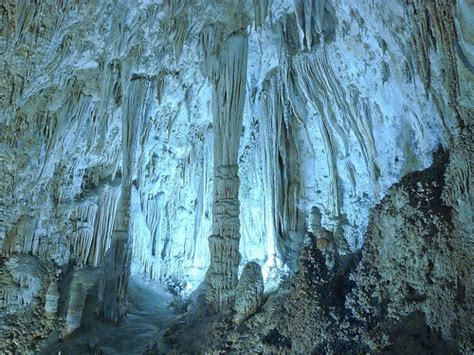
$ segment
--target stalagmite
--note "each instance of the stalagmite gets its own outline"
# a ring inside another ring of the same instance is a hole
[[[58,285],[56,281],[54,281],[49,284],[47,291],[44,308],[46,312],[52,315],[55,315],[57,311],[59,299],[59,292]]]
[[[330,271],[336,267],[337,255],[338,254],[336,246],[332,232],[321,226],[321,212],[317,207],[313,206],[311,209],[309,217],[309,230],[316,239],[316,245],[319,250],[323,253],[325,260],[326,265]]]
[[[238,268],[240,260],[239,245],[240,236],[239,201],[238,195],[239,187],[238,167],[237,163],[244,103],[247,66],[248,39],[246,33],[241,32],[229,35],[218,57],[218,73],[213,79],[212,105],[213,109],[214,149],[214,175],[212,234],[209,238],[210,258],[210,265],[206,277],[206,301],[210,311],[217,311],[229,305],[233,298],[234,291],[237,284]]]
[[[70,334],[80,327],[87,294],[87,290],[85,289],[83,284],[79,282],[73,282],[72,287],[71,285],[69,300],[67,308],[67,314],[65,324],[65,328],[63,329],[62,336],[66,336]]]
[[[238,324],[256,312],[262,302],[264,287],[264,285],[261,268],[259,264],[255,262],[250,262],[245,265],[243,270],[236,289],[236,295],[234,305],[234,309],[235,313],[234,318],[234,322]]]

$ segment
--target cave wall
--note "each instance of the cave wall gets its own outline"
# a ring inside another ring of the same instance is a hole
[[[275,292],[269,293],[263,304],[242,322],[235,325],[224,319],[213,319],[197,330],[199,340],[192,343],[198,352],[263,353],[332,353],[351,354],[358,353],[396,354],[405,353],[416,354],[439,353],[459,354],[469,353],[472,348],[474,331],[471,316],[474,303],[472,290],[474,285],[471,276],[473,251],[471,234],[464,234],[464,226],[456,225],[455,211],[450,205],[446,194],[454,177],[449,173],[449,166],[459,157],[454,157],[447,151],[439,149],[434,155],[430,168],[408,174],[390,188],[382,200],[371,210],[364,247],[360,252],[341,255],[316,243],[312,234],[307,238],[298,258],[298,271]],[[190,344],[183,341],[190,329],[182,319],[168,334],[169,342],[183,352]]]
[[[68,263],[99,265],[109,244],[117,200],[114,190],[121,175],[121,106],[132,75],[139,74],[153,78],[156,90],[141,134],[136,182],[139,196],[135,200],[134,271],[156,278],[184,279],[195,286],[207,269],[209,254],[206,238],[211,234],[212,156],[212,132],[211,83],[205,79],[202,28],[227,21],[225,6],[238,6],[228,2],[217,8],[205,2],[172,1],[163,3],[129,2],[90,2],[86,5],[66,4],[57,12],[52,2],[2,4],[2,164],[2,218],[0,238],[4,252],[24,252],[54,260],[59,266]],[[388,187],[406,173],[430,165],[432,152],[439,143],[446,143],[455,124],[448,114],[443,90],[427,94],[426,56],[439,48],[427,49],[433,39],[421,43],[416,31],[422,31],[413,14],[415,5],[393,2],[388,5],[362,1],[350,6],[341,1],[275,1],[271,2],[243,3],[241,14],[250,18],[247,85],[239,161],[241,213],[241,250],[243,261],[256,260],[263,264],[266,276],[294,267],[293,257],[304,235],[306,214],[313,205],[323,210],[323,224],[336,232],[342,248],[356,249],[362,246],[369,208],[382,197]],[[437,74],[443,71],[436,59],[429,79],[432,87],[441,88]],[[211,45],[222,46],[222,37],[207,38]],[[460,49],[469,42],[460,40]]]
[[[371,208],[406,174],[431,166],[432,154],[441,143],[449,153],[442,202],[452,210],[451,227],[435,235],[454,238],[446,243],[440,236],[436,242],[455,248],[442,256],[452,275],[460,272],[455,298],[473,288],[468,282],[468,263],[451,266],[448,258],[470,259],[462,250],[472,250],[472,158],[473,6],[469,0],[404,1],[378,2],[362,0],[350,4],[342,0],[221,1],[218,6],[203,0],[169,0],[161,2],[137,1],[90,1],[86,3],[9,1],[0,4],[0,234],[2,298],[1,317],[19,310],[41,313],[42,301],[56,299],[55,286],[78,270],[88,271],[102,265],[110,248],[124,174],[122,116],[134,78],[146,79],[151,88],[136,149],[136,170],[126,178],[132,181],[130,202],[132,249],[131,272],[173,283],[189,292],[201,282],[209,265],[213,191],[213,136],[217,133],[213,124],[212,81],[222,74],[214,59],[232,31],[217,33],[208,30],[219,26],[248,31],[247,73],[239,152],[240,247],[241,265],[253,259],[260,264],[268,287],[279,281],[281,275],[295,270],[311,207],[321,209],[323,226],[334,233],[338,248],[343,254],[363,247]],[[381,233],[393,225],[383,221],[368,234],[366,265],[383,256],[386,244],[411,252],[411,242],[397,240],[398,230]],[[431,305],[407,308],[424,311],[428,323],[448,338],[453,336],[447,325],[455,321],[426,311]],[[379,292],[406,292],[416,298],[424,294],[409,279]],[[32,338],[52,328],[52,318],[37,318]],[[13,324],[5,334],[20,338],[21,316],[1,323]],[[401,230],[401,217],[389,215]],[[361,273],[359,282],[372,278]]]

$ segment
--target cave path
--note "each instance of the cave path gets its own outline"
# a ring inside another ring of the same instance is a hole
[[[135,275],[131,275],[129,289],[129,302],[126,320],[123,325],[116,327],[97,320],[94,310],[96,302],[89,302],[94,300],[88,300],[84,312],[80,328],[70,336],[62,341],[55,342],[40,352],[44,354],[56,354],[60,351],[64,354],[87,354],[91,353],[90,343],[97,339],[102,354],[141,354],[152,342],[157,342],[161,351],[166,351],[162,338],[163,333],[177,316],[170,306],[173,296],[158,282],[146,281]]]

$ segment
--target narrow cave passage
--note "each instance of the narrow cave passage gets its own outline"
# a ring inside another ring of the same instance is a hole
[[[59,342],[57,332],[52,334],[46,342],[45,347],[40,353],[45,354],[56,354],[60,351],[67,354],[90,353],[101,351],[107,354],[130,354],[132,348],[134,353],[141,353],[156,348],[155,344],[159,344],[159,350],[167,352],[166,344],[162,339],[162,335],[176,317],[175,311],[170,304],[173,300],[173,295],[160,284],[155,282],[146,281],[134,274],[130,280],[128,296],[127,321],[118,327],[104,322],[97,322],[94,306],[97,300],[92,298],[87,300],[82,317],[81,326],[75,333],[73,337],[66,338]]]

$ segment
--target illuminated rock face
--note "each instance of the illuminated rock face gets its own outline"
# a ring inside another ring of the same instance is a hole
[[[312,208],[317,208],[322,216],[316,227],[331,236],[331,252],[351,253],[363,247],[370,209],[382,200],[389,188],[407,174],[431,166],[433,152],[441,143],[453,157],[446,171],[452,178],[444,196],[454,211],[455,224],[465,235],[472,234],[470,164],[472,113],[473,52],[472,5],[468,0],[404,1],[377,2],[364,0],[351,4],[343,0],[227,0],[216,3],[204,0],[144,1],[89,1],[81,3],[42,1],[5,1],[0,7],[0,247],[8,297],[2,301],[5,307],[45,307],[36,300],[46,298],[48,315],[56,312],[55,291],[48,292],[49,284],[66,281],[74,270],[101,268],[102,315],[115,323],[124,316],[128,275],[135,274],[169,283],[189,295],[209,274],[216,304],[226,303],[238,283],[238,270],[252,260],[260,264],[267,289],[276,288],[282,276],[295,272],[305,233],[313,232]],[[23,275],[37,259],[43,269],[32,273],[29,288],[13,275],[18,257],[27,266],[17,269]],[[326,250],[326,238],[319,238],[320,248]],[[70,330],[78,325],[72,317]]]
[[[208,239],[212,232],[214,176],[214,136],[227,142],[231,133],[241,142],[231,151],[239,166],[240,234],[241,265],[253,259],[261,263],[266,281],[278,281],[278,273],[295,268],[294,258],[305,233],[305,221],[313,205],[321,209],[323,226],[334,233],[341,248],[347,243],[352,250],[362,246],[369,208],[382,197],[387,188],[407,172],[429,166],[433,149],[446,139],[453,123],[436,109],[440,98],[425,94],[423,80],[416,72],[417,58],[410,44],[413,36],[410,8],[396,2],[383,8],[363,2],[351,7],[339,1],[282,1],[250,3],[239,7],[231,2],[215,7],[182,1],[166,4],[126,4],[113,6],[100,2],[53,11],[46,1],[35,7],[3,6],[3,56],[10,59],[2,62],[4,100],[2,120],[2,203],[8,212],[2,218],[0,237],[4,251],[19,251],[54,259],[61,265],[73,258],[78,264],[99,265],[111,243],[123,167],[121,135],[123,111],[134,75],[154,82],[137,147],[136,196],[132,202],[133,236],[132,272],[197,287],[207,270],[210,258]],[[242,128],[230,127],[213,125],[214,107],[224,105],[224,101],[211,102],[216,81],[223,79],[226,70],[219,59],[228,35],[236,29],[246,29],[248,41],[245,94],[230,91],[222,100],[237,98],[245,103],[242,115]],[[16,239],[15,230],[25,228],[29,231]],[[439,87],[439,79],[433,75],[433,86]],[[216,32],[219,24],[227,28]]]

